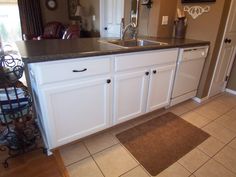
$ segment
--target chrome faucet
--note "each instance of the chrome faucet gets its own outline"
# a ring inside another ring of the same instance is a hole
[[[137,37],[137,25],[133,22],[130,23],[126,26],[125,27],[122,31],[121,40],[124,40],[126,34],[129,29],[131,30],[129,31],[133,32],[131,34],[133,39],[136,39]]]
[[[135,0],[133,1],[137,1],[136,6],[136,14],[133,16],[131,13],[131,21],[128,25],[124,27],[124,20],[122,20],[122,23],[121,28],[122,26],[121,35],[121,40],[123,40],[124,42],[125,36],[128,30],[130,30],[131,31],[132,39],[136,39],[135,40],[137,39],[138,31],[139,14],[139,10],[140,0]]]

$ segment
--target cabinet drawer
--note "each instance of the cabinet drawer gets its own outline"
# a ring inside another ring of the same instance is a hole
[[[76,59],[63,61],[51,62],[47,62],[36,64],[31,64],[31,69],[30,73],[35,76],[37,76],[36,80],[38,84],[43,84],[60,81],[75,79],[85,77],[98,75],[103,74],[107,74],[112,71],[111,70],[111,63],[110,58],[106,57],[107,58],[103,57],[104,58],[98,58],[94,59],[92,58],[86,59],[81,61],[81,59]]]
[[[130,69],[155,65],[160,65],[170,63],[175,63],[177,60],[178,53],[178,49],[171,50],[151,51],[146,52],[142,52],[131,54],[120,55],[116,56],[115,61],[115,71],[122,71]]]

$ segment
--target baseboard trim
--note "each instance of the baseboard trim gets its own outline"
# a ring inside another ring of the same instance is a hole
[[[231,94],[236,95],[236,91],[235,90],[227,89],[226,88],[226,92]]]
[[[200,103],[204,102],[204,101],[208,100],[208,97],[201,98],[195,97],[193,98],[192,98],[195,102]]]

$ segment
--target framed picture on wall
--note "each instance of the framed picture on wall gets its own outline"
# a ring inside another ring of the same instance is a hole
[[[69,19],[74,20],[80,20],[81,18],[81,6],[79,0],[68,0],[68,11]]]

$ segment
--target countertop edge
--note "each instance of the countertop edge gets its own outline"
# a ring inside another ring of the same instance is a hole
[[[89,57],[101,56],[110,55],[130,53],[147,51],[156,50],[162,50],[174,48],[181,48],[196,47],[201,46],[210,45],[210,42],[208,41],[196,41],[198,42],[191,43],[187,43],[177,44],[162,46],[152,46],[136,48],[122,48],[120,47],[115,50],[99,51],[82,52],[78,52],[62,54],[51,55],[31,56],[21,56],[23,61],[25,64],[38,63],[44,62],[57,61],[71,59],[75,59]]]

